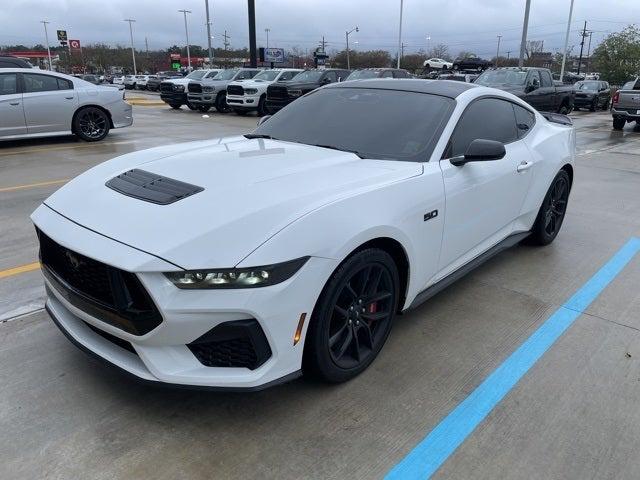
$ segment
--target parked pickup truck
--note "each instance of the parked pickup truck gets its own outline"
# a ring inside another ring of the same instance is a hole
[[[573,109],[574,101],[574,86],[564,86],[555,84],[549,69],[532,67],[504,67],[495,69],[487,70],[480,75],[474,82],[476,84],[500,89],[516,95],[528,103],[537,110],[567,114]]]
[[[226,102],[227,86],[234,81],[241,81],[250,79],[257,75],[260,71],[259,69],[240,68],[232,69],[224,70],[214,77],[204,78],[198,81],[191,81],[188,85],[188,102],[200,111],[205,112],[214,106],[219,113],[227,113],[231,111],[231,107]]]
[[[182,105],[186,104],[189,109],[195,110],[196,106],[190,103],[187,98],[187,86],[190,82],[207,78],[211,78],[221,73],[221,69],[211,69],[207,70],[195,70],[185,77],[163,80],[159,87],[161,100],[168,104],[174,109],[180,109]]]
[[[248,80],[234,81],[228,84],[226,98],[227,105],[233,109],[238,115],[243,115],[251,111],[256,110],[259,116],[263,116],[267,114],[265,107],[266,93],[268,86],[276,82],[289,81],[302,71],[301,69],[274,69],[272,70],[263,70],[252,78]]]
[[[611,113],[613,117],[613,128],[616,130],[621,130],[627,122],[635,121],[637,125],[640,124],[640,77],[624,84],[621,89],[616,92],[612,99],[612,104]]]
[[[326,69],[322,70],[306,70],[300,73],[289,82],[280,82],[270,85],[267,89],[266,108],[269,113],[274,113],[303,95],[324,85],[345,80],[351,72],[350,70],[336,69]]]

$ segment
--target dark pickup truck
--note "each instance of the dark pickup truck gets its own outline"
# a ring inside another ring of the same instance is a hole
[[[301,96],[324,85],[345,80],[351,74],[350,70],[336,69],[326,69],[322,70],[306,70],[295,76],[292,80],[285,82],[276,82],[268,87],[265,105],[267,112],[274,113]]]
[[[528,67],[505,67],[485,71],[475,80],[475,84],[496,88],[514,94],[528,103],[538,111],[556,112],[567,115],[573,109],[574,101],[574,86],[567,86],[557,85],[553,80],[550,70],[544,68]]]

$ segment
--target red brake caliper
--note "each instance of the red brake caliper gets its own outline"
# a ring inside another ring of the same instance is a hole
[[[372,313],[377,313],[377,302],[374,302],[369,305],[369,313],[374,314]]]

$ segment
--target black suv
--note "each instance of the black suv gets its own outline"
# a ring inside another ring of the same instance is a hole
[[[268,113],[274,113],[301,96],[322,86],[331,83],[339,82],[345,80],[351,72],[350,70],[340,69],[327,69],[323,70],[306,70],[301,72],[288,82],[276,82],[268,87],[265,106]]]
[[[0,68],[33,68],[33,65],[27,61],[11,55],[0,55]]]

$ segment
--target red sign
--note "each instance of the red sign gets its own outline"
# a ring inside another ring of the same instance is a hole
[[[170,54],[170,58],[173,62],[173,60],[179,61],[181,56],[180,55],[179,53],[172,53]]]
[[[81,50],[81,45],[79,40],[69,40],[69,46],[70,50],[77,50],[77,51]]]

